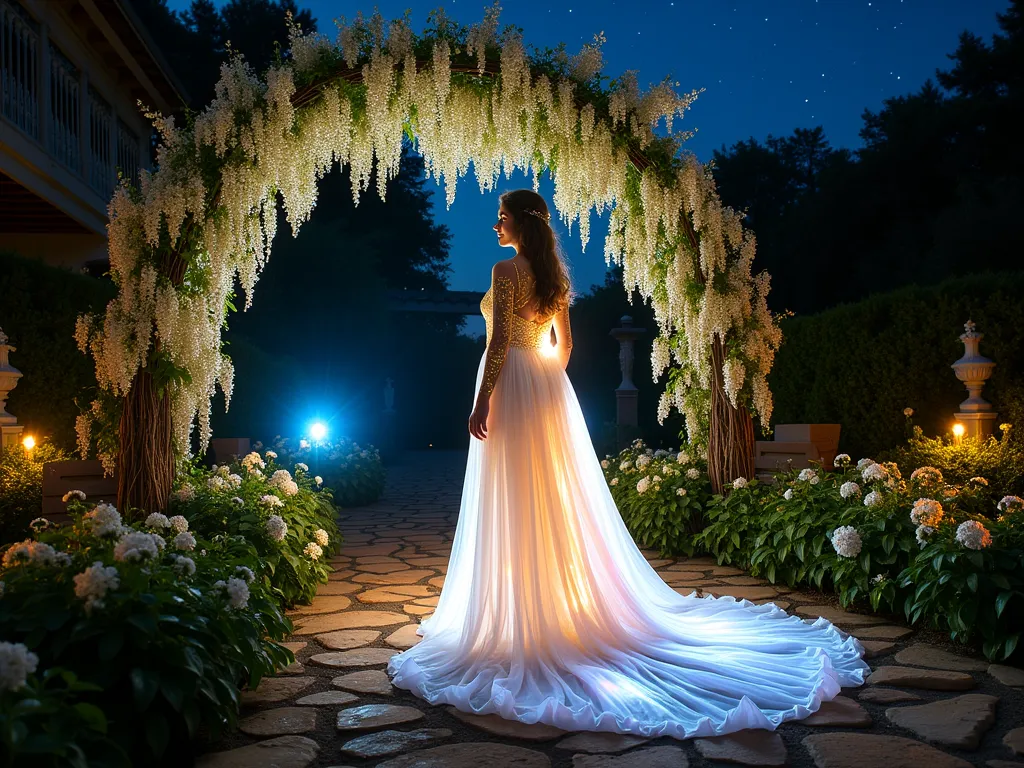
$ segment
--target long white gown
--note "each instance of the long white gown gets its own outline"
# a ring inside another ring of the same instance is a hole
[[[573,388],[558,360],[541,350],[550,342],[551,318],[538,324],[513,313],[531,298],[532,279],[522,276],[512,287],[492,285],[481,305],[491,343],[477,374],[477,390],[499,357],[486,441],[471,438],[462,502],[445,583],[435,613],[420,624],[421,643],[392,658],[387,668],[394,684],[433,704],[448,704],[471,714],[492,714],[526,723],[545,723],[567,730],[604,731],[680,738],[720,735],[747,728],[774,729],[782,722],[806,717],[846,686],[861,685],[868,671],[861,644],[823,618],[807,622],[771,604],[756,605],[747,600],[679,595],[652,569],[628,533],[607,486]],[[501,366],[502,346],[509,344]]]

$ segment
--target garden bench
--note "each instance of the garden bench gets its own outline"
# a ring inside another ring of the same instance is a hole
[[[103,501],[117,503],[117,475],[105,476],[101,463],[97,460],[72,460],[46,463],[43,469],[43,493],[42,516],[55,523],[63,523],[71,521],[65,511],[66,506],[62,499],[69,490],[79,490],[85,493],[88,501],[96,503]]]
[[[803,469],[812,466],[811,462],[819,463],[827,469],[832,466],[837,453],[841,424],[781,424],[775,426],[774,441],[756,441],[755,446],[755,476],[763,482],[773,482],[774,473],[789,469]]]

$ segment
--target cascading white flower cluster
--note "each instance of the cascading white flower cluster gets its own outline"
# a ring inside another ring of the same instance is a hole
[[[578,222],[584,248],[590,237],[590,213],[611,213],[604,258],[624,267],[626,287],[652,302],[660,333],[654,355],[656,378],[674,361],[686,374],[670,380],[661,415],[673,404],[685,415],[688,431],[706,445],[699,425],[708,423],[714,340],[730,341],[722,372],[729,401],[738,408],[744,401],[767,424],[773,404],[766,380],[782,337],[767,307],[768,274],[751,275],[756,243],[738,213],[722,206],[711,175],[695,158],[678,153],[689,133],[672,135],[673,121],[689,107],[698,93],[679,94],[667,80],[642,93],[633,71],[612,82],[606,109],[589,102],[602,62],[603,34],[562,65],[562,75],[534,74],[521,37],[514,30],[498,35],[498,6],[460,42],[441,22],[429,38],[416,39],[403,18],[386,25],[379,15],[341,24],[337,41],[291,28],[290,56],[260,77],[238,56],[223,65],[213,101],[188,127],[152,114],[162,139],[156,172],[142,174],[138,192],[119,188],[110,205],[110,268],[119,292],[102,316],[82,316],[75,332],[80,347],[94,356],[99,385],[121,397],[157,353],[186,374],[169,381],[176,451],[187,453],[191,429],[198,418],[201,446],[210,438],[210,405],[217,385],[230,400],[234,372],[220,342],[227,303],[237,276],[249,304],[275,235],[278,192],[295,235],[315,206],[318,181],[337,163],[349,165],[355,202],[367,187],[376,161],[379,196],[398,171],[405,131],[414,136],[428,174],[444,186],[448,206],[454,201],[457,180],[473,167],[481,192],[494,189],[501,173],[532,172],[535,188],[544,169],[554,177],[554,207],[570,230]],[[297,99],[297,83],[306,83],[325,66],[360,68],[361,84],[348,77],[327,78],[314,97]],[[628,145],[645,149],[663,142],[661,167],[643,160],[631,163]],[[79,418],[80,445],[88,446],[92,416]],[[452,66],[463,45],[478,67]],[[654,132],[663,121],[670,137],[659,139]]]

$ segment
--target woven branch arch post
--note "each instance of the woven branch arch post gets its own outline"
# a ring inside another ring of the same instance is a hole
[[[641,93],[634,72],[610,81],[602,75],[601,36],[570,58],[561,49],[528,56],[518,29],[508,28],[499,35],[497,5],[475,27],[460,27],[436,11],[425,34],[414,35],[405,18],[387,23],[379,16],[340,23],[336,41],[292,27],[288,54],[260,77],[238,56],[223,64],[214,102],[179,128],[172,118],[151,115],[161,136],[156,170],[117,190],[110,205],[109,254],[118,293],[101,315],[79,317],[75,338],[94,359],[101,394],[78,422],[80,452],[96,451],[107,469],[118,469],[121,510],[157,511],[167,504],[178,459],[187,456],[196,424],[203,447],[210,440],[210,403],[218,386],[230,400],[234,368],[222,350],[221,333],[238,284],[248,304],[276,233],[279,198],[294,235],[313,210],[318,181],[336,165],[349,165],[355,202],[374,179],[381,198],[399,167],[403,142],[411,140],[452,205],[457,180],[473,169],[481,192],[495,189],[501,175],[520,170],[533,175],[535,188],[546,169],[554,180],[553,208],[570,229],[576,224],[586,248],[592,212],[610,213],[603,257],[624,269],[626,289],[651,302],[660,330],[651,350],[654,376],[668,375],[658,417],[681,410],[692,446],[707,453],[714,490],[753,473],[753,414],[767,424],[772,406],[766,379],[781,339],[776,318],[767,310],[768,275],[751,273],[756,242],[738,214],[721,204],[710,172],[681,147],[688,134],[671,134],[672,125],[698,94],[679,94],[667,80]],[[669,135],[654,134],[663,123]]]

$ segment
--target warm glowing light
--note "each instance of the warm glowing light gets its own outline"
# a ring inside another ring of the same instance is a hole
[[[26,435],[22,441],[23,447],[27,450],[31,450],[35,447],[36,443],[35,438],[30,435]]]
[[[315,441],[320,441],[324,440],[327,434],[327,426],[321,422],[315,422],[310,426],[309,431],[310,437]]]
[[[960,423],[955,423],[952,428],[952,432],[957,438],[961,438],[965,433],[965,426]]]
[[[541,348],[542,354],[547,357],[555,357],[557,354],[557,348],[555,345],[544,343]]]

